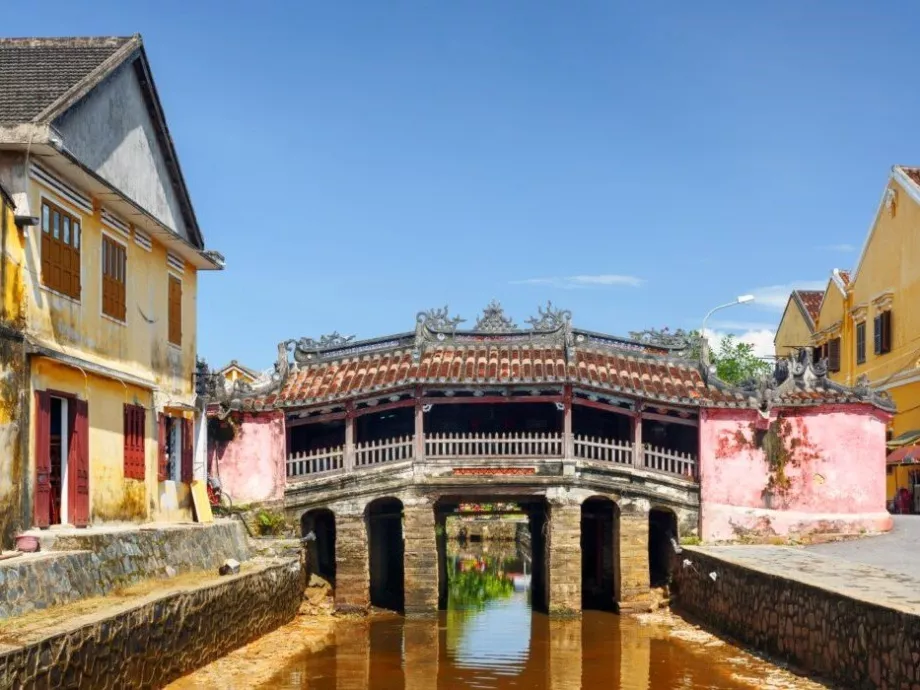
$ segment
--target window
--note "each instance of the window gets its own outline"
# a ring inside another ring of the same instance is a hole
[[[51,203],[43,200],[41,223],[42,230],[41,239],[41,277],[43,285],[66,296],[79,300],[81,291],[80,276],[80,265],[81,224],[78,219]]]
[[[124,475],[126,479],[145,480],[145,408],[141,406],[124,404]]]
[[[883,354],[891,352],[891,311],[886,311],[876,316],[874,320],[874,350],[875,354]]]
[[[182,337],[182,310],[181,306],[182,298],[182,285],[180,280],[174,276],[169,275],[168,299],[168,341],[172,344],[177,345],[181,345]]]
[[[839,336],[830,340],[825,347],[826,347],[828,364],[828,370],[832,372],[840,372],[840,352],[841,340]]]
[[[828,348],[826,343],[815,346],[813,353],[813,359],[815,362],[819,362],[828,357]]]
[[[856,325],[856,364],[864,364],[866,360],[866,322],[861,322]]]
[[[125,246],[103,235],[102,250],[102,310],[104,314],[122,322],[126,320],[126,250]]]

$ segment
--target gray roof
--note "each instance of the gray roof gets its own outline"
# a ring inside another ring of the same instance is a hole
[[[0,38],[0,123],[22,123],[50,119],[42,116],[55,111],[55,106],[108,73],[107,67],[112,60],[119,62],[124,58],[125,50],[132,51],[139,43],[139,36],[129,37],[48,38]]]

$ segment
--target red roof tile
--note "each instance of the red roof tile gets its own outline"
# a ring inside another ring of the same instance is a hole
[[[824,293],[822,291],[802,290],[795,290],[797,296],[813,321],[816,321],[819,315]]]
[[[903,171],[915,184],[920,185],[920,168],[913,167],[899,166]]]
[[[845,286],[850,284],[850,272],[845,270],[838,270],[838,273],[841,279]]]
[[[260,401],[263,405],[305,406],[329,401],[365,396],[420,384],[430,385],[549,384],[570,383],[657,400],[695,404],[704,399],[724,402],[741,401],[741,396],[704,383],[699,370],[691,363],[657,357],[598,350],[578,349],[572,362],[567,364],[564,349],[551,347],[485,344],[481,346],[448,347],[428,349],[414,362],[411,350],[394,350],[305,366],[293,373],[279,394]]]

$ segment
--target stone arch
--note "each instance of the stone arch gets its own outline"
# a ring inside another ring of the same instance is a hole
[[[654,506],[649,510],[648,521],[648,557],[650,586],[655,587],[660,587],[668,584],[671,571],[671,562],[673,550],[672,539],[675,543],[679,540],[678,521],[677,514],[671,508],[660,506]]]
[[[307,537],[312,533],[314,538],[308,542],[310,561],[308,565],[310,573],[314,573],[325,579],[334,585],[336,574],[336,524],[335,515],[330,508],[316,508],[303,513],[301,517],[301,531],[302,537]]]
[[[619,507],[615,501],[605,495],[593,495],[584,500],[581,505],[581,524],[580,537],[582,561],[581,574],[582,609],[616,610],[618,597],[619,571]]]
[[[400,499],[393,497],[382,497],[369,502],[365,510],[369,555],[369,568],[370,602],[372,606],[399,611],[404,609],[405,593],[403,514],[404,506]]]

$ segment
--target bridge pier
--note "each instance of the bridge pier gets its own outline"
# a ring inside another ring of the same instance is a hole
[[[370,604],[369,577],[369,553],[367,528],[363,508],[354,510],[335,511],[336,519],[336,556],[335,606],[337,611],[366,611]]]
[[[433,503],[423,498],[404,500],[403,520],[405,589],[404,608],[406,616],[425,615],[436,615],[438,610],[439,590],[439,554],[436,531],[435,511]]]
[[[549,508],[547,538],[549,592],[548,611],[550,615],[561,616],[578,616],[582,611],[581,568],[582,558],[580,537],[581,531],[581,505],[577,502],[560,500],[550,502]]]
[[[650,601],[650,583],[648,549],[649,529],[649,509],[641,509],[637,506],[623,508],[620,514],[619,521],[619,589],[617,598],[620,612],[639,612],[648,609]]]

